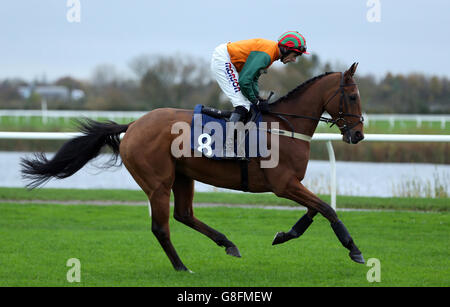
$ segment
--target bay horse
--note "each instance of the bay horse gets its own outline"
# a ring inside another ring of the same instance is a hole
[[[238,162],[231,160],[218,161],[204,157],[185,157],[175,158],[171,153],[171,143],[178,136],[171,133],[171,126],[179,121],[190,124],[194,111],[169,108],[160,108],[152,111],[135,121],[128,124],[117,124],[111,121],[101,122],[90,120],[81,123],[80,129],[83,134],[66,142],[49,161],[43,153],[35,154],[34,158],[23,158],[21,163],[23,177],[29,181],[28,188],[34,188],[40,186],[52,178],[62,179],[73,175],[89,161],[98,155],[105,145],[113,150],[112,157],[117,160],[119,156],[129,172],[148,197],[152,223],[151,229],[171,262],[175,270],[188,271],[178,255],[170,239],[169,223],[171,190],[174,196],[174,219],[196,230],[210,238],[219,246],[224,247],[227,254],[237,257],[241,256],[239,250],[225,235],[210,227],[195,217],[193,208],[194,180],[219,187],[237,190],[241,189],[240,167]],[[353,78],[358,64],[354,63],[346,72],[329,72],[310,79],[273,103],[268,104],[262,120],[268,123],[279,122],[279,126],[312,137],[320,119],[337,125],[343,135],[343,141],[354,145],[364,138],[359,90]],[[359,263],[364,263],[364,258],[344,225],[333,208],[307,189],[301,182],[305,175],[310,153],[310,143],[304,140],[284,136],[279,139],[279,164],[272,168],[260,168],[259,163],[262,158],[251,158],[248,164],[248,192],[272,192],[278,196],[292,200],[306,207],[307,211],[288,232],[278,232],[271,245],[279,244],[301,236],[311,224],[315,215],[319,213],[327,219],[341,244],[348,249],[350,258]],[[325,110],[330,114],[331,120],[321,117]],[[123,139],[118,136],[125,132]]]

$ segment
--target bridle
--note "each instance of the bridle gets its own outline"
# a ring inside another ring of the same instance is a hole
[[[345,84],[344,79],[344,75],[341,71],[341,76],[340,85],[339,89],[330,97],[324,105],[323,110],[335,96],[340,92],[339,110],[338,115],[339,116],[336,120],[331,119],[330,123],[332,123],[330,129],[334,124],[339,128],[342,135],[348,132],[352,129],[359,124],[364,122],[364,118],[365,117],[350,113],[344,113],[344,104],[346,109],[348,109],[348,99],[344,89],[348,86],[356,86],[356,83]],[[344,117],[355,117],[359,119],[356,123],[349,123]],[[341,127],[338,123],[342,120],[343,124]]]
[[[324,122],[330,124],[330,128],[335,124],[340,130],[342,135],[346,134],[352,129],[359,124],[364,122],[363,116],[358,115],[344,112],[344,104],[346,109],[348,109],[348,101],[347,96],[345,93],[345,87],[357,85],[355,83],[345,84],[344,75],[341,71],[341,78],[339,87],[336,91],[327,101],[323,107],[323,111],[325,108],[332,100],[336,95],[340,93],[339,107],[338,118],[336,119],[324,117],[315,117],[285,113],[275,112],[269,110],[269,104],[259,109],[264,113],[270,114],[279,118],[288,124],[292,132],[294,131],[292,124],[284,117],[286,116],[296,118],[301,118]],[[355,117],[359,119],[357,122],[353,123],[348,122],[345,117]],[[340,121],[344,124],[339,125]],[[270,99],[270,96],[274,93],[271,93],[268,100]]]

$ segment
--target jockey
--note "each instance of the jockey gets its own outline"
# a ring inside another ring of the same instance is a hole
[[[245,117],[250,108],[250,103],[256,104],[263,99],[259,96],[258,81],[260,76],[274,61],[279,60],[284,64],[296,61],[297,56],[301,56],[304,52],[307,55],[305,38],[298,31],[289,31],[282,34],[276,43],[276,41],[261,39],[252,39],[222,44],[215,48],[211,62],[211,69],[220,87],[230,100],[235,109],[230,117],[230,122],[236,123]]]

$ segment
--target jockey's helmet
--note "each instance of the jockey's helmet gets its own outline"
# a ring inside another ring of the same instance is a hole
[[[278,45],[282,51],[287,52],[293,51],[298,53],[299,54],[309,54],[306,50],[306,41],[305,39],[299,32],[295,31],[287,31],[280,36],[278,40]]]

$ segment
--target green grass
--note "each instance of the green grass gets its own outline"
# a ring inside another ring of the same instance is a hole
[[[70,201],[74,200],[87,201],[112,201],[135,202],[147,202],[145,194],[141,191],[133,190],[98,190],[56,189],[46,188],[29,191],[23,188],[0,188],[0,200],[49,200]],[[447,212],[450,211],[450,203],[448,198],[406,198],[394,197],[390,198],[372,197],[342,196],[337,196],[337,208],[379,209],[406,210],[437,211]],[[234,193],[212,192],[197,192],[194,196],[194,203],[215,203],[238,204],[248,204],[272,206],[297,206],[297,204],[289,200],[278,197],[271,193],[254,194],[252,193]],[[330,195],[318,195],[326,202],[330,202]]]
[[[322,216],[317,216],[314,223],[301,238],[276,246],[271,246],[272,238],[277,231],[289,229],[303,213],[279,210],[228,208],[197,208],[195,212],[198,218],[223,233],[238,246],[243,257],[237,258],[226,255],[223,249],[204,236],[171,218],[170,223],[172,241],[185,265],[196,273],[175,272],[166,256],[150,230],[150,220],[147,207],[141,206],[110,206],[7,204],[0,203],[0,286],[268,286],[272,287],[283,286],[450,286],[450,281],[448,233],[449,229],[449,213],[394,212],[340,212],[339,216],[347,227],[366,258],[378,258],[381,263],[381,283],[368,283],[365,276],[370,267],[352,262],[336,238],[327,221]],[[78,258],[81,262],[81,283],[68,283],[65,277],[69,268],[65,265],[69,258]]]
[[[22,188],[10,188],[0,187],[0,200],[55,200],[66,201],[77,200],[84,201],[95,200],[126,201],[130,202],[137,201],[146,201],[146,196],[142,190],[126,190],[104,189],[66,189],[44,188],[29,190]]]

